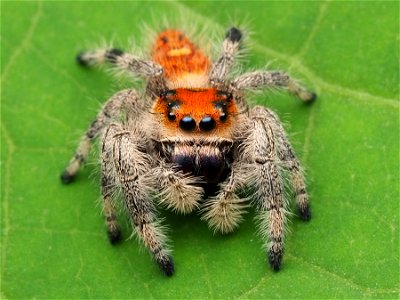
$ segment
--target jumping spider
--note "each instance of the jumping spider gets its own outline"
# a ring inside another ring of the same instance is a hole
[[[304,178],[298,161],[277,116],[270,109],[260,106],[249,108],[244,95],[244,91],[265,88],[286,88],[303,102],[312,102],[317,96],[298,84],[284,72],[260,70],[243,74],[232,79],[228,76],[241,47],[242,33],[239,29],[232,27],[227,32],[218,58],[214,63],[180,31],[172,29],[165,30],[158,34],[151,55],[151,60],[146,60],[114,48],[83,52],[76,57],[79,64],[89,66],[104,62],[110,63],[122,70],[141,75],[147,79],[145,91],[141,94],[132,89],[120,91],[107,101],[81,140],[76,152],[61,176],[62,183],[70,183],[87,157],[91,143],[97,138],[101,137],[101,192],[103,200],[103,210],[109,237],[112,244],[118,242],[121,236],[116,214],[115,191],[122,190],[123,202],[136,234],[150,252],[165,275],[170,276],[174,273],[174,265],[156,209],[158,203],[178,212],[187,214],[198,209],[213,230],[225,233],[231,232],[239,225],[248,203],[254,204],[260,221],[260,232],[264,239],[269,262],[273,270],[280,270],[288,209],[284,193],[284,172],[290,175],[300,219],[310,220],[310,211]],[[240,196],[239,191],[247,186],[253,186],[253,195],[246,197]]]

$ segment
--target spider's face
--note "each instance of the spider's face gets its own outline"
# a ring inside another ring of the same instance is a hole
[[[206,137],[215,136],[229,138],[231,133],[231,128],[237,115],[237,108],[235,103],[231,94],[212,88],[202,88],[196,89],[178,88],[178,89],[166,91],[158,98],[153,111],[160,116],[160,120],[168,136],[195,136]]]

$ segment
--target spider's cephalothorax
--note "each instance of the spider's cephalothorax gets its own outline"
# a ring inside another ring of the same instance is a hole
[[[294,192],[299,215],[304,221],[311,218],[304,178],[297,158],[276,115],[267,108],[259,106],[249,108],[244,97],[244,91],[271,87],[286,88],[304,102],[310,102],[317,96],[299,85],[285,73],[280,71],[255,71],[233,78],[229,77],[235,58],[241,49],[242,32],[233,26],[226,34],[219,57],[214,63],[180,31],[171,29],[165,30],[158,35],[148,61],[117,49],[105,49],[83,52],[76,58],[81,65],[88,66],[106,61],[123,70],[135,73],[147,78],[147,87],[142,95],[131,89],[120,91],[108,100],[81,140],[77,150],[61,177],[64,183],[70,183],[86,158],[92,141],[101,136],[101,191],[103,198],[103,209],[110,241],[114,244],[120,240],[120,231],[116,216],[115,191],[121,189],[124,205],[135,232],[166,275],[173,275],[174,267],[161,222],[157,219],[156,206],[160,204],[182,213],[187,213],[198,210],[213,230],[225,233],[233,231],[240,222],[249,203],[254,203],[260,220],[259,227],[267,249],[269,263],[274,270],[279,270],[281,263],[288,207],[284,191],[284,175],[289,174]],[[254,194],[243,198],[241,190],[250,185]]]
[[[237,108],[230,95],[214,88],[201,88],[187,89],[180,88],[173,90],[168,90],[160,96],[155,105],[154,111],[158,116],[157,124],[161,124],[163,130],[159,140],[162,146],[162,157],[174,164],[185,173],[199,176],[208,183],[218,183],[224,178],[232,160],[231,148],[233,143],[232,132],[233,124],[237,118]]]

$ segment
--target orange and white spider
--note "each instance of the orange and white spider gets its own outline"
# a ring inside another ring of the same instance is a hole
[[[246,73],[231,79],[230,72],[241,47],[243,34],[239,29],[232,27],[227,32],[218,58],[214,63],[180,31],[172,29],[165,30],[158,34],[151,53],[151,58],[147,60],[114,48],[83,52],[77,56],[78,63],[85,66],[108,62],[120,69],[146,77],[146,88],[142,93],[129,89],[118,92],[107,101],[81,140],[76,152],[61,177],[63,183],[70,183],[86,158],[93,140],[101,137],[101,191],[103,199],[103,208],[109,237],[112,244],[119,241],[121,236],[116,214],[115,190],[121,190],[124,205],[135,232],[166,275],[171,276],[174,272],[174,265],[161,222],[157,215],[157,205],[163,205],[178,212],[187,213],[197,210],[213,230],[228,234],[236,228],[249,204],[254,204],[259,218],[260,231],[265,243],[269,263],[274,270],[279,270],[282,258],[288,207],[284,192],[284,174],[290,175],[299,215],[304,220],[310,220],[309,201],[301,168],[282,126],[276,115],[270,110],[261,106],[249,107],[243,93],[247,90],[269,88],[285,88],[304,102],[313,101],[317,96],[298,84],[285,72],[262,70]],[[251,185],[252,195],[244,196],[238,192]]]

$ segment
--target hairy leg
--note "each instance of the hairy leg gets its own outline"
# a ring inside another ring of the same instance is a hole
[[[114,169],[117,179],[122,191],[125,206],[138,237],[150,252],[161,269],[167,276],[171,276],[174,271],[173,261],[166,243],[166,238],[163,232],[163,228],[157,219],[155,206],[152,200],[152,189],[155,179],[151,171],[152,166],[150,157],[139,150],[140,148],[141,138],[135,135],[133,131],[125,131],[120,125],[110,124],[109,136],[112,140],[113,149],[112,154]],[[106,140],[105,145],[109,144]]]
[[[300,164],[280,122],[277,116],[271,111],[265,108],[260,108],[264,110],[263,114],[266,121],[274,127],[274,130],[277,141],[278,149],[278,155],[280,159],[283,163],[282,166],[290,173],[291,177],[291,183],[294,190],[295,194],[296,203],[300,218],[304,220],[311,220],[311,213],[309,203],[309,199],[306,187],[305,180]]]
[[[62,182],[66,184],[71,182],[85,160],[89,152],[92,143],[106,127],[114,120],[118,119],[124,110],[134,110],[139,104],[139,97],[136,91],[131,89],[127,89],[117,93],[110,98],[103,107],[84,135],[83,135],[77,148],[67,167],[62,174],[61,177]]]
[[[300,85],[292,78],[286,73],[281,71],[253,71],[255,72],[246,73],[236,78],[231,84],[233,89],[238,90],[258,89],[265,88],[280,88],[285,87],[294,95],[304,102],[311,102],[317,98],[316,94],[308,90]]]
[[[155,178],[157,178],[161,191],[160,195],[159,195],[161,203],[174,210],[183,213],[189,213],[198,207],[203,195],[204,191],[199,185],[199,179],[194,177],[188,176],[181,172],[177,171],[173,168],[162,163],[154,169]]]
[[[213,65],[209,77],[210,83],[216,86],[224,83],[227,75],[231,69],[234,63],[235,58],[239,51],[242,38],[242,32],[238,29],[232,26],[228,31],[222,45],[222,50],[220,56]]]
[[[268,253],[268,259],[271,266],[275,271],[279,270],[283,254],[283,250],[286,219],[286,202],[284,198],[283,184],[277,151],[276,139],[273,128],[264,119],[262,107],[256,107],[250,111],[250,117],[252,124],[250,132],[244,145],[244,152],[247,157],[253,164],[253,170],[250,175],[254,182],[256,189],[256,201],[259,212],[258,217],[260,221],[260,232],[265,240]]]
[[[119,49],[112,48],[110,49],[101,49],[90,51],[81,52],[77,57],[77,61],[80,65],[85,66],[90,66],[100,64],[106,62],[110,63],[119,69],[133,73],[139,75],[148,76],[146,77],[158,76],[162,74],[163,70],[161,66],[156,64],[151,61],[145,60],[143,59],[128,53],[126,53]]]
[[[114,244],[120,241],[121,235],[120,229],[119,225],[117,221],[117,216],[114,199],[116,193],[117,187],[116,180],[116,176],[112,159],[113,153],[112,154],[113,144],[113,136],[109,133],[114,133],[113,127],[109,127],[106,131],[102,139],[101,156],[101,191],[103,202],[103,212],[107,229],[108,236],[111,243]]]
[[[249,206],[246,204],[247,198],[241,198],[236,194],[239,188],[241,188],[243,183],[243,172],[246,172],[239,163],[233,165],[231,172],[227,180],[220,185],[220,190],[217,195],[207,200],[201,209],[203,214],[202,219],[208,222],[210,228],[214,229],[215,232],[218,231],[222,233],[228,233],[233,231],[243,219],[242,215],[245,213],[245,209]]]

